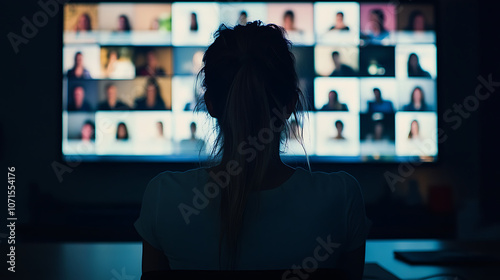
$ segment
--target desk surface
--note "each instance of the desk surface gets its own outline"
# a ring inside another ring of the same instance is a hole
[[[95,243],[97,242],[87,243],[35,243],[17,244],[16,249],[16,273],[7,273],[5,265],[0,274],[9,276],[1,279],[51,279],[56,280],[60,279],[79,280],[97,279],[112,280],[139,280],[141,273],[141,258],[142,250],[140,242]],[[458,279],[476,280],[487,279],[500,279],[497,268],[491,266],[485,267],[468,267],[464,266],[452,267],[444,267],[424,265],[410,265],[394,258],[393,250],[434,250],[456,248],[463,248],[500,252],[500,243],[461,243],[433,240],[369,240],[366,247],[366,263],[376,263],[396,276],[401,279],[417,279],[439,274],[451,274],[463,277]],[[6,256],[6,245],[1,243],[3,260]],[[380,279],[370,275],[364,274],[369,279]]]

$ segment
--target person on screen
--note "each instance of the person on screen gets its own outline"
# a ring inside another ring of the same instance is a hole
[[[295,23],[295,15],[293,11],[291,10],[286,10],[283,17],[283,25],[284,29],[288,32],[302,33],[302,30],[296,28]]]
[[[130,32],[132,28],[131,29],[131,25],[128,16],[127,16],[123,14],[119,16],[118,21],[118,25],[117,32]]]
[[[129,136],[127,127],[125,123],[123,122],[119,122],[121,123],[118,123],[116,135],[116,140],[126,141],[129,140]]]
[[[343,136],[342,132],[343,134],[344,125],[342,121],[341,120],[337,120],[335,123],[335,126],[337,133],[338,134],[334,137],[332,138],[335,140],[343,140],[347,139]]]
[[[86,120],[82,126],[80,136],[80,140],[84,141],[85,142],[90,142],[95,140],[95,125],[93,121],[90,120]]]
[[[420,139],[419,126],[419,124],[417,120],[414,120],[411,122],[410,129],[408,136],[408,139],[414,140],[416,139]]]
[[[145,88],[145,92],[143,97],[136,99],[134,109],[139,110],[165,110],[167,109],[163,100],[160,92],[160,88],[155,78],[152,77],[147,80]]]
[[[374,113],[378,112],[383,113],[393,113],[394,111],[393,103],[391,101],[382,99],[382,95],[381,90],[378,88],[374,88],[373,91],[374,96],[374,100],[372,101],[368,101],[368,113]]]
[[[335,25],[331,26],[329,30],[339,30],[348,31],[349,29],[349,28],[344,22],[344,16],[343,12],[337,12],[336,17]]]
[[[92,107],[90,105],[85,99],[85,91],[83,86],[79,85],[73,88],[72,93],[73,100],[72,101],[68,106],[68,111],[92,111]]]
[[[246,11],[241,11],[239,17],[238,16],[238,20],[237,24],[242,25],[246,25],[248,20],[248,15]]]
[[[181,172],[165,171],[150,181],[143,196],[141,212],[134,226],[143,239],[143,273],[165,269],[254,270],[285,269],[309,257],[318,240],[329,244],[330,251],[317,247],[318,256],[328,256],[328,262],[318,262],[321,268],[335,268],[346,272],[348,279],[361,280],[363,275],[365,246],[369,225],[365,212],[361,187],[354,177],[345,172],[322,173],[302,168],[294,168],[284,163],[281,157],[281,142],[288,137],[291,119],[302,120],[305,97],[300,88],[290,44],[282,27],[273,24],[265,25],[257,21],[233,27],[220,26],[213,42],[206,51],[201,76],[205,94],[203,100],[211,117],[215,118],[214,125],[215,140],[209,145],[214,147],[212,161],[202,161],[213,164]],[[300,230],[293,230],[299,217],[308,217],[301,220]],[[196,200],[194,204],[204,208],[193,208],[193,194]],[[312,240],[309,242],[296,242],[299,240]]]
[[[89,72],[84,66],[84,62],[83,55],[81,52],[77,52],[74,57],[74,65],[67,73],[67,77],[71,79],[90,79],[92,78]]]
[[[132,62],[128,59],[121,58],[117,50],[112,49],[108,51],[107,58],[107,62],[104,67],[104,77],[112,79],[130,79],[135,77],[135,67]]]
[[[331,56],[335,67],[333,71],[330,75],[330,77],[339,76],[356,76],[356,72],[349,66],[345,64],[343,64],[340,58],[340,55],[338,51],[334,51]]]
[[[418,56],[414,53],[409,54],[408,64],[407,62],[408,77],[416,77],[431,78],[431,77],[430,73],[424,70],[420,65]]]
[[[115,85],[110,83],[105,86],[106,100],[98,105],[98,110],[104,111],[119,110],[130,110],[130,107],[126,104],[122,102],[118,99],[117,88]]]
[[[75,27],[75,32],[87,32],[92,30],[91,23],[91,19],[88,13],[82,13],[78,18]]]
[[[338,99],[338,95],[337,91],[333,90],[331,90],[328,95],[328,103],[324,105],[321,109],[321,111],[348,111],[348,108],[346,104],[342,103],[340,103]]]
[[[374,142],[384,141],[388,140],[388,139],[385,135],[384,129],[385,130],[383,122],[379,121],[375,121],[373,125],[373,130],[372,132],[367,134],[366,139],[368,141],[376,141]]]
[[[410,103],[404,106],[403,107],[403,111],[428,111],[428,107],[425,101],[425,96],[421,87],[418,86],[413,89],[411,96],[411,100]]]
[[[164,139],[164,127],[163,122],[159,121],[156,122],[157,137],[155,138],[160,139],[162,139],[160,140]]]
[[[194,12],[192,12],[190,16],[190,31],[196,32],[197,30],[198,32],[198,25],[197,14]]]
[[[405,29],[406,31],[419,32],[430,30],[430,28],[426,22],[426,20],[423,12],[419,10],[415,10],[410,13],[410,15],[408,19],[408,23]]]
[[[165,71],[159,64],[157,56],[154,50],[151,50],[147,52],[146,57],[146,65],[142,66],[137,69],[136,74],[138,76],[164,76],[166,75]]]
[[[195,122],[191,122],[190,125],[190,132],[191,136],[187,139],[181,140],[180,144],[181,148],[182,151],[187,152],[199,152],[203,150],[205,146],[205,142],[201,139],[199,139],[196,135],[197,130],[197,126]]]
[[[378,45],[382,44],[385,39],[389,37],[389,33],[386,29],[384,23],[385,25],[385,15],[382,9],[372,9],[369,14],[368,31],[362,34],[361,38],[363,39],[366,44],[374,44]]]

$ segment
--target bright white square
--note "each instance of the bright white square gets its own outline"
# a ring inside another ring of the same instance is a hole
[[[250,22],[260,20],[264,23],[268,22],[267,21],[267,9],[266,4],[262,3],[225,3],[220,5],[220,23],[224,24],[229,27],[231,27],[239,24],[240,16],[244,11],[246,14],[246,22]],[[241,20],[245,19],[242,15]]]
[[[437,117],[435,112],[398,112],[396,115],[396,154],[400,156],[436,156],[438,147],[437,130]]]
[[[137,134],[136,129],[137,129],[134,112],[130,111],[110,112],[98,111],[96,114],[96,154],[101,155],[134,155],[134,142],[135,144]],[[120,139],[117,138],[118,127],[120,123],[124,123],[128,134],[128,140]]]
[[[436,101],[437,103],[436,88],[436,81],[431,79],[419,78],[413,78],[407,79],[398,80],[399,109],[400,110],[405,110],[405,107],[410,104],[412,94],[418,86],[423,93],[424,98],[425,102],[427,108],[426,111],[437,111]]]
[[[172,79],[172,110],[174,113],[186,111],[193,111],[197,103],[197,95],[201,94],[200,82],[196,83],[196,76],[174,76]]]
[[[65,45],[63,49],[63,74],[67,75],[68,70],[72,69],[75,64],[75,56],[77,52],[81,52],[83,57],[83,64],[85,69],[89,71],[91,78],[95,79],[100,77],[100,49],[98,45]]]
[[[172,43],[176,46],[205,46],[213,42],[213,34],[218,29],[220,21],[219,16],[219,5],[215,3],[192,2],[184,3],[177,2],[172,4]],[[197,30],[193,29],[197,24]]]
[[[359,92],[360,92],[359,85],[359,78],[337,78],[321,77],[317,77],[314,81],[314,91],[315,89],[314,98],[315,98],[314,103],[316,109],[321,110],[324,106],[328,104],[329,100],[329,95],[330,91],[336,91],[338,96],[338,102],[347,106],[348,112],[359,113],[360,107],[359,99],[360,101]]]
[[[358,3],[351,2],[341,3],[326,3],[318,2],[314,4],[314,24],[316,36],[316,42],[321,44],[336,45],[359,45],[360,19],[360,8]],[[336,25],[336,17],[338,12],[344,13],[343,20],[346,26],[349,27],[349,30],[329,30]]]
[[[369,103],[375,101],[374,89],[377,88],[381,91],[382,100],[387,101],[392,103],[394,112],[398,107],[398,99],[397,88],[395,79],[390,77],[384,78],[364,78],[360,79],[360,111],[363,113],[368,113]]]
[[[154,111],[152,112],[134,112],[136,129],[135,142],[135,152],[138,154],[147,154],[162,155],[171,154],[172,150],[172,143],[173,125],[171,112]]]
[[[205,156],[212,152],[213,145],[211,145],[214,141],[216,135],[213,129],[215,123],[214,119],[203,113],[184,112],[180,113],[176,113],[175,117],[173,138],[175,142],[174,149],[174,154],[189,155],[197,155],[199,154]],[[191,129],[192,123],[194,123],[193,130]]]
[[[414,53],[417,55],[419,63],[422,69],[430,74],[431,78],[436,78],[437,74],[437,65],[436,46],[432,44],[424,44],[402,45],[400,44],[395,46],[396,62],[396,78],[408,78],[408,66],[410,54]]]
[[[359,155],[360,151],[359,132],[359,114],[340,112],[316,112],[316,155],[353,156]],[[337,128],[337,121],[341,124]]]

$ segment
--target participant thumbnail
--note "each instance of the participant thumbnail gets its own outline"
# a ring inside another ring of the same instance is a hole
[[[315,87],[314,102],[316,110],[323,111],[342,111],[355,113],[359,113],[360,108],[359,103],[360,98],[359,93],[359,79],[355,78],[333,78],[319,77],[315,79],[314,89]]]
[[[368,46],[360,48],[360,67],[359,72],[360,76],[395,76],[395,48],[390,46],[385,47],[383,46]]]
[[[405,79],[398,81],[399,109],[403,111],[433,111],[437,109],[436,106],[436,83],[434,80],[426,79]]]
[[[359,137],[359,115],[357,114],[342,112],[316,112],[316,154],[319,155],[346,156],[356,156],[360,154]]]
[[[283,27],[287,33],[287,37],[293,44],[304,45],[310,45],[314,44],[314,38],[313,7],[313,3],[271,3],[267,5],[268,10],[267,23],[272,23]]]
[[[172,75],[172,49],[167,47],[134,47],[134,59],[136,70],[136,76],[161,76]]]
[[[172,135],[173,133],[173,125],[171,112],[134,112],[134,118],[137,125],[135,132],[137,132],[135,146],[135,150],[136,154],[149,155],[167,155],[172,153],[173,145]]]
[[[321,46],[317,46],[315,49],[315,66],[316,74],[321,76],[340,77],[358,76],[359,66],[359,49],[355,47]]]
[[[129,47],[101,47],[101,68],[102,78],[111,79],[134,79],[136,71],[135,66],[132,61],[133,55],[133,48]]]
[[[95,43],[98,39],[96,31],[98,28],[98,10],[96,4],[66,4],[64,7],[64,43]]]
[[[98,82],[95,80],[68,80],[66,84],[65,93],[66,98],[64,99],[65,103],[64,107],[67,111],[76,112],[86,112],[95,111],[97,103]]]
[[[134,18],[135,22],[133,28],[134,31],[161,31],[162,36],[166,36],[165,32],[166,33],[171,32],[172,28],[172,9],[171,4],[134,4]]]
[[[172,106],[171,82],[171,78],[166,78],[142,77],[134,79],[134,89],[136,89],[136,98],[134,102],[134,110],[171,110]]]
[[[72,112],[68,113],[64,113],[63,117],[65,121],[65,126],[63,129],[63,153],[69,155],[76,155],[91,154],[95,153],[95,140],[96,136],[95,117],[94,113],[80,112]]]
[[[360,4],[360,13],[361,35],[360,45],[364,46],[367,45],[391,45],[395,43],[396,18],[396,8],[394,4],[367,4]]]
[[[399,78],[436,78],[437,74],[437,65],[436,46],[432,44],[416,44],[412,45],[396,45],[396,76]]]
[[[360,81],[360,109],[362,113],[383,113],[385,114],[394,113],[398,105],[398,100],[396,80],[393,78],[362,78]]]
[[[174,67],[174,71],[175,75],[197,75],[201,69],[203,65],[203,57],[207,47],[177,47],[173,49]]]
[[[437,156],[437,117],[435,112],[398,112],[396,115],[396,126],[397,130],[396,135],[396,154],[402,156]]]
[[[174,134],[173,134],[175,142],[174,151],[175,154],[188,155],[190,156],[197,155],[205,156],[212,151],[213,147],[209,144],[212,143],[216,136],[213,127],[214,123],[212,118],[210,118],[205,114],[201,114],[190,112],[182,112],[180,113],[176,113],[176,119],[174,125]]]
[[[216,3],[185,3],[177,2],[172,4],[172,43],[176,46],[205,46],[213,42],[213,33],[218,27],[220,22],[219,15],[219,5]]]
[[[332,45],[359,45],[359,33],[360,32],[359,23],[360,8],[358,3],[326,3],[316,2],[314,5],[314,23],[316,35],[316,42],[321,44]]]
[[[94,79],[99,78],[100,74],[100,50],[98,45],[85,45],[65,45],[63,49],[63,75],[71,79]]]
[[[97,134],[96,141],[97,142],[96,149],[96,153],[99,155],[131,155],[135,154],[134,149],[134,143],[136,140],[136,127],[134,114],[130,111],[110,112],[112,111],[98,111],[96,114],[96,127],[99,133]]]
[[[302,156],[315,154],[315,114],[310,113],[306,113],[301,117],[297,120],[293,116],[289,121],[290,126],[288,132],[287,141],[282,143],[281,150],[284,155],[295,156]]]
[[[192,76],[174,76],[172,79],[172,110],[175,112],[190,111],[194,110],[198,102],[198,100],[202,97],[203,91],[200,85],[200,81],[196,81],[196,77]],[[204,110],[203,106],[200,110]]]
[[[367,157],[379,158],[381,156],[395,156],[395,114],[371,113],[366,113],[364,114],[360,114],[360,145],[361,155]]]
[[[398,43],[435,43],[435,36],[434,9],[432,5],[426,4],[402,4],[397,15],[397,27],[398,25],[397,40]]]
[[[259,20],[265,23],[267,22],[267,8],[266,4],[260,3],[221,3],[220,6],[220,23],[230,27],[237,25],[245,25],[249,22],[252,22],[256,20]]]

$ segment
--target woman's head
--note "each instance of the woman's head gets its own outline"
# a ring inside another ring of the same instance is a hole
[[[89,14],[85,13],[83,13],[78,17],[76,27],[76,31],[91,31],[91,20]]]
[[[338,103],[338,94],[335,90],[331,90],[329,93],[328,97],[329,99],[329,103]]]
[[[384,32],[385,30],[384,24],[385,18],[384,12],[380,9],[375,9],[370,11],[370,29],[374,32]]]
[[[229,29],[222,25],[216,33],[215,40],[208,48],[203,59],[204,65],[199,75],[203,78],[202,85],[205,91],[203,100],[206,104],[209,114],[217,120],[214,156],[219,157],[222,166],[229,162],[236,163],[242,171],[230,178],[227,186],[221,190],[221,245],[224,239],[230,256],[234,256],[247,198],[251,191],[257,190],[263,183],[264,176],[271,163],[279,154],[282,134],[286,140],[290,131],[288,119],[292,115],[300,123],[299,112],[302,108],[303,96],[299,88],[293,55],[290,51],[291,44],[285,37],[285,30],[274,24],[265,25],[258,21],[243,26],[239,25]],[[250,139],[257,139],[259,149],[253,149],[250,154],[241,151],[253,147],[248,145]],[[229,257],[232,266],[235,258]]]
[[[129,139],[128,130],[126,125],[124,122],[120,122],[119,124],[118,122],[116,137],[117,140],[127,140]]]
[[[421,87],[418,86],[414,88],[411,95],[411,103],[413,104],[417,103],[421,104],[425,104],[425,97],[423,91]]]
[[[83,66],[83,54],[80,52],[76,52],[75,56],[74,57],[74,68],[81,66]]]
[[[127,16],[122,14],[122,15],[119,16],[118,25],[118,31],[127,31],[125,32],[131,31],[131,25],[129,20]]]
[[[413,120],[411,123],[410,127],[410,131],[408,137],[409,139],[416,138],[419,136],[419,124],[417,120]]]
[[[81,140],[84,141],[90,141],[95,139],[95,127],[94,122],[90,121],[92,120],[86,120],[81,129]]]
[[[408,25],[406,29],[408,30],[406,31],[423,31],[427,30],[426,22],[425,17],[422,11],[418,10],[415,10],[410,13]]]
[[[144,95],[147,102],[146,103],[152,106],[156,106],[159,103],[163,103],[163,101],[160,94],[160,88],[155,78],[151,77],[147,80],[145,88],[145,95]]]

